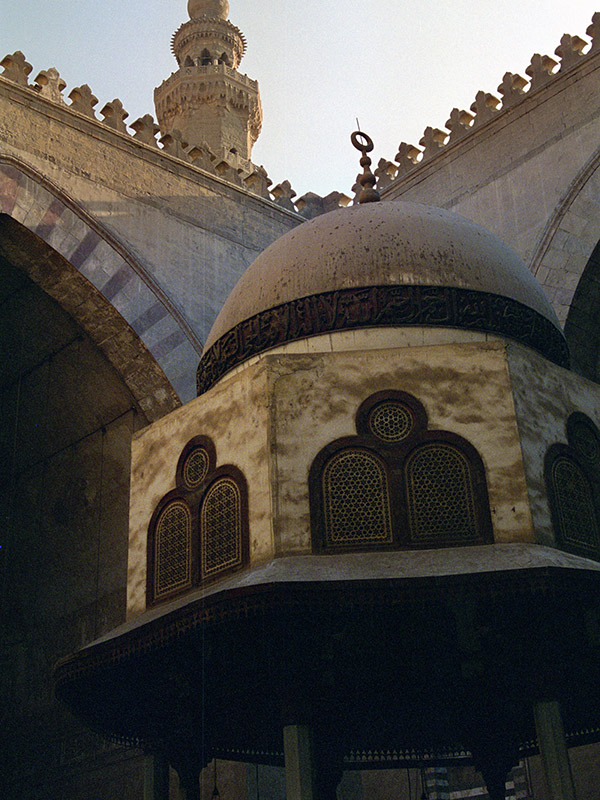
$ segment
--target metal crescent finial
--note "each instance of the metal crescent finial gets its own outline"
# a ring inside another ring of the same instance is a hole
[[[380,200],[380,194],[374,187],[377,180],[370,168],[373,160],[366,154],[373,150],[374,146],[373,142],[369,136],[362,131],[358,130],[351,134],[351,141],[354,147],[363,153],[359,162],[363,169],[363,174],[358,179],[362,187],[358,200],[360,204],[371,202],[375,202]]]

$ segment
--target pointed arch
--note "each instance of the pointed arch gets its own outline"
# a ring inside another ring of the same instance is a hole
[[[571,355],[572,369],[587,377],[598,381],[598,361],[600,357],[600,327],[598,323],[600,312],[600,292],[598,288],[600,276],[600,148],[598,148],[568,186],[549,217],[530,262],[530,268],[546,291],[564,328]]]
[[[182,374],[182,364],[195,363],[202,349],[201,343],[155,282],[122,244],[89,214],[44,177],[17,159],[4,156],[0,160],[0,251],[65,308],[99,346],[121,375],[150,420],[159,418],[193,395],[193,376]]]

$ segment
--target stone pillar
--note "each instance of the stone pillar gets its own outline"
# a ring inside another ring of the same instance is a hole
[[[146,754],[144,766],[144,800],[169,800],[169,766],[165,758],[159,755]]]
[[[201,796],[199,776],[199,772],[187,771],[184,773],[179,772],[179,800],[201,800]]]
[[[550,800],[575,800],[575,792],[559,703],[557,701],[545,700],[534,704],[534,714],[538,743]]]
[[[284,729],[284,744],[286,783],[286,800],[316,800],[315,783],[315,770],[311,729],[306,725],[286,725]]]

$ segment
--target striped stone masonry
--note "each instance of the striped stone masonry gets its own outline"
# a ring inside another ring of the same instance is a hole
[[[197,361],[203,345],[184,320],[144,269],[124,247],[57,189],[39,175],[29,174],[30,170],[13,159],[0,158],[0,211],[23,225],[63,257],[79,275],[87,281],[121,317],[123,330],[129,330],[129,338],[138,338],[165,376],[162,400],[156,393],[146,394],[143,377],[144,367],[140,362],[131,366],[138,371],[136,377],[124,375],[137,400],[150,418],[157,418],[178,404],[173,389],[182,401],[193,395],[193,378],[185,366]],[[106,340],[100,343],[111,361],[110,341]]]
[[[119,134],[127,136],[146,146],[203,170],[247,191],[270,201],[307,219],[348,204],[351,198],[339,192],[332,192],[324,198],[311,192],[291,203],[289,194],[282,195],[276,191],[279,186],[289,185],[288,180],[276,185],[274,190],[268,189],[272,183],[263,165],[258,166],[225,148],[215,153],[206,143],[191,146],[184,141],[180,131],[173,130],[161,137],[159,128],[152,115],[147,114],[129,123],[124,123],[129,115],[118,97],[104,104],[99,112],[102,118],[98,118],[96,111],[99,102],[87,84],[72,88],[67,96],[71,104],[66,103],[63,93],[68,86],[54,67],[39,72],[31,85],[28,78],[33,68],[20,50],[7,55],[0,61],[1,70],[0,77],[35,93],[46,100],[59,105]],[[248,82],[256,84],[245,76],[240,77]],[[236,72],[225,67],[218,68]]]

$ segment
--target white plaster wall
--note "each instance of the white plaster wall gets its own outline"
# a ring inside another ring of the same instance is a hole
[[[481,331],[441,327],[395,327],[389,326],[337,331],[296,340],[272,348],[249,359],[226,374],[232,376],[269,356],[277,354],[298,354],[374,350],[469,342],[501,341],[501,337]]]
[[[501,543],[534,541],[504,341],[478,341],[387,349],[296,354],[284,353],[265,355],[259,363],[224,378],[211,390],[135,435],[133,440],[128,583],[128,616],[145,612],[147,529],[158,501],[175,486],[176,463],[185,444],[196,434],[211,436],[217,450],[217,467],[230,462],[243,472],[248,482],[251,567],[277,556],[311,553],[308,473],[315,457],[323,447],[337,438],[356,434],[355,415],[362,401],[375,392],[394,388],[411,393],[425,405],[430,429],[450,431],[466,438],[478,451],[485,465],[495,542]]]
[[[265,357],[272,385],[272,434],[274,534],[277,553],[310,553],[310,515],[308,489],[308,474],[314,458],[325,445],[339,437],[356,434],[355,414],[362,401],[376,391],[398,389],[414,394],[424,405],[429,419],[429,428],[452,431],[466,438],[481,454],[486,470],[495,541],[532,541],[532,529],[504,345],[500,342],[483,342],[372,351],[270,356]]]
[[[211,438],[216,447],[216,468],[229,464],[238,467],[247,479],[248,491],[251,565],[256,565],[272,556],[273,548],[268,437],[269,431],[269,401],[265,371],[262,365],[246,372],[229,381],[223,381],[201,397],[190,402],[140,432],[132,441],[132,456],[127,611],[128,617],[146,611],[146,559],[148,526],[155,507],[165,494],[175,488],[175,473],[178,459],[186,443],[196,435],[205,435]]]
[[[507,348],[509,369],[521,444],[535,538],[538,543],[555,546],[555,542],[544,478],[544,458],[549,447],[555,443],[567,444],[566,426],[567,418],[575,411],[580,411],[588,415],[596,424],[600,426],[600,386],[567,370],[553,364],[534,352],[512,342]]]

